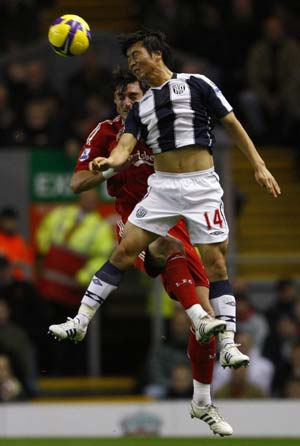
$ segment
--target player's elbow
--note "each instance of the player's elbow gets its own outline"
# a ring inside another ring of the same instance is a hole
[[[82,183],[78,178],[74,177],[72,177],[70,183],[70,187],[73,193],[78,193],[82,192]]]

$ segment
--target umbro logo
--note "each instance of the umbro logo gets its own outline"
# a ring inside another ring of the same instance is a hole
[[[102,284],[100,280],[100,279],[95,277],[95,278],[92,279],[92,281],[95,285],[99,285],[102,286]]]

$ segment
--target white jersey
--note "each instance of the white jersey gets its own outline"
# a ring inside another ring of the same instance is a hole
[[[190,145],[197,145],[211,149],[214,143],[213,128],[213,117],[219,119],[231,112],[232,108],[217,86],[205,76],[196,74],[174,73],[171,79],[158,87],[150,88],[139,102],[135,103],[126,119],[124,133],[132,133],[137,139],[142,138],[155,154]]]

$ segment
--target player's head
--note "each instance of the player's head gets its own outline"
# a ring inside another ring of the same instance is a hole
[[[168,65],[170,61],[171,52],[164,33],[157,31],[141,30],[134,33],[120,37],[120,41],[122,53],[127,57],[129,67],[139,79],[147,79],[150,71],[157,67],[157,64],[161,63]]]
[[[124,69],[118,67],[113,73],[114,100],[118,113],[125,119],[129,111],[134,103],[135,102],[142,98],[147,88],[146,84],[138,80],[134,74],[130,70]]]

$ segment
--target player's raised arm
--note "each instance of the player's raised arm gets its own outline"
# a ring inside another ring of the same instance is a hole
[[[108,158],[102,157],[98,157],[93,160],[90,164],[90,170],[95,171],[105,171],[109,169],[118,169],[127,162],[129,156],[133,150],[137,142],[137,140],[135,136],[129,133],[124,133],[121,137],[117,145],[111,153]]]
[[[233,112],[230,112],[220,120],[236,145],[247,157],[254,169],[256,181],[262,186],[266,188],[269,193],[275,197],[278,197],[281,193],[280,187],[275,179],[266,166],[264,161],[261,157],[247,133]]]

